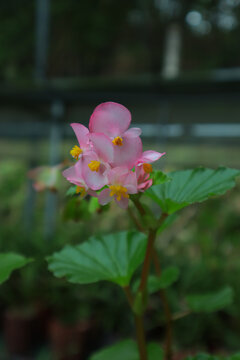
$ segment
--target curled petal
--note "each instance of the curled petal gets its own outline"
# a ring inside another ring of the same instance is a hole
[[[80,148],[84,148],[88,146],[89,142],[89,131],[86,127],[81,124],[77,123],[72,123],[71,126],[73,129],[78,140],[80,147]]]
[[[126,135],[126,136],[123,137],[123,142],[122,146],[114,146],[114,160],[112,165],[115,166],[124,166],[128,168],[129,169],[133,168],[136,162],[140,157],[142,153],[142,143],[140,138],[139,137],[135,137],[133,138]]]
[[[137,164],[138,165],[142,165],[144,163],[151,163],[156,161],[162,157],[162,156],[166,154],[165,152],[163,153],[156,152],[156,151],[149,150],[144,152],[143,152],[141,157],[138,159]]]
[[[101,205],[105,205],[109,203],[112,199],[112,197],[110,195],[110,189],[108,188],[103,190],[102,190],[98,196],[98,200]]]
[[[103,133],[110,137],[120,136],[122,134],[127,130],[130,124],[131,120],[131,114],[127,108],[120,104],[113,102],[106,102],[97,106],[91,116],[89,124],[89,128],[91,132]]]
[[[98,154],[99,158],[103,160],[105,162],[109,163],[113,161],[114,151],[112,142],[110,138],[103,134],[99,133],[92,133],[90,136],[93,146],[93,150]]]
[[[137,137],[141,135],[142,131],[140,128],[131,128],[127,130],[124,134],[125,136],[127,135],[129,137]]]

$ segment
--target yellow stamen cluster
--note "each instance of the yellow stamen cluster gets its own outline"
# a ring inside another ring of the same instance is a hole
[[[127,193],[128,189],[120,185],[111,185],[110,187],[109,185],[110,191],[111,189],[110,196],[114,196],[116,195],[118,201],[120,201],[122,197],[125,198],[129,198],[129,194]]]
[[[76,193],[82,195],[80,196],[84,196],[86,194],[86,190],[85,187],[81,186],[77,186],[76,189]]]
[[[70,153],[75,160],[78,160],[80,154],[83,152],[81,148],[80,150],[80,147],[76,145],[75,145],[70,152]]]
[[[95,171],[98,172],[100,167],[100,163],[101,165],[100,161],[92,160],[94,161],[92,161],[88,164],[88,168],[89,167],[91,171]]]
[[[123,140],[120,136],[116,136],[118,137],[115,137],[112,141],[113,144],[117,146],[122,146],[123,144]]]
[[[152,165],[148,163],[144,163],[143,166],[144,171],[147,173],[152,173],[153,171]]]

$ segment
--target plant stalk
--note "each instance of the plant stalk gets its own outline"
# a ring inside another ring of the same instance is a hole
[[[138,347],[140,358],[140,360],[148,360],[147,350],[146,343],[144,327],[143,321],[143,317],[139,315],[135,315],[135,323],[137,339]]]
[[[172,316],[169,304],[167,298],[165,290],[160,290],[159,292],[162,303],[165,316],[166,320],[166,328],[165,349],[165,359],[167,360],[171,360],[172,358]],[[159,261],[158,256],[155,250],[154,249],[154,254],[153,258],[155,269],[156,272],[159,277],[161,276],[161,269]]]
[[[146,343],[144,327],[143,322],[143,317],[139,315],[134,314],[134,319],[135,323],[136,333],[138,347],[140,358],[140,360],[148,360],[147,354],[147,350]],[[123,289],[127,298],[129,304],[132,310],[132,308],[134,303],[134,299],[129,286],[125,286],[127,287],[123,287]]]

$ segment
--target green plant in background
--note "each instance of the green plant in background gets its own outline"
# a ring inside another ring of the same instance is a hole
[[[141,152],[140,129],[128,129],[131,117],[127,109],[116,103],[104,103],[96,108],[90,120],[90,132],[80,124],[71,124],[78,138],[79,146],[74,147],[70,154],[77,160],[75,165],[64,171],[64,176],[75,185],[70,191],[83,198],[87,193],[104,205],[113,199],[122,209],[127,209],[136,227],[135,231],[126,231],[105,235],[94,236],[77,246],[68,245],[48,258],[49,268],[57,277],[66,277],[69,282],[77,284],[90,284],[104,280],[116,284],[122,288],[133,314],[136,328],[137,345],[131,340],[125,340],[92,356],[92,360],[119,358],[147,360],[163,359],[172,359],[172,329],[173,321],[192,312],[210,312],[217,311],[232,303],[233,291],[231,287],[227,286],[205,294],[201,292],[187,295],[186,299],[187,307],[179,314],[172,314],[166,291],[178,278],[180,272],[175,265],[162,270],[158,254],[155,248],[156,237],[172,224],[176,218],[175,213],[188,206],[223,194],[235,185],[235,178],[240,175],[239,170],[225,168],[211,169],[200,168],[169,173],[153,172],[151,162],[155,161],[163,155],[152,151]],[[146,343],[144,325],[144,318],[151,295],[159,291],[163,307],[166,328],[165,355],[157,343]],[[136,270],[142,265],[140,278],[136,278]],[[155,269],[155,273],[150,275],[152,262]],[[98,210],[98,203],[94,200]]]
[[[13,271],[21,268],[27,264],[32,261],[32,260],[25,257],[21,255],[14,253],[1,253],[0,256],[0,284],[1,284],[7,280],[10,276]]]

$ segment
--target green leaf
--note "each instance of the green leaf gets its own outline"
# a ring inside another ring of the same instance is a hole
[[[98,201],[98,198],[95,197],[91,197],[89,202],[88,209],[91,214],[95,213],[98,209],[102,208],[101,207]]]
[[[76,195],[76,190],[77,186],[75,185],[74,185],[69,188],[68,189],[66,193],[67,196],[71,196]]]
[[[133,340],[125,340],[109,347],[103,349],[99,351],[90,357],[90,360],[127,360],[140,360],[137,345]],[[148,359],[151,360],[163,360],[163,350],[158,344],[154,343],[150,343],[147,345]]]
[[[48,258],[49,265],[49,269],[58,277],[66,276],[69,281],[73,283],[84,284],[92,283],[103,280],[108,280],[123,286],[127,286],[134,272],[142,262],[144,258],[146,248],[147,240],[144,234],[136,232],[122,232],[96,238],[92,236],[88,241],[76,246],[67,246],[61,251]]]
[[[168,175],[161,171],[155,171],[153,174],[153,184],[156,185],[162,184],[166,182],[171,181],[171,177],[168,176]]]
[[[226,287],[217,292],[207,294],[195,295],[191,295],[187,297],[187,301],[189,308],[195,312],[212,312],[220,310],[227,306],[231,304],[233,300],[233,291],[231,287]]]
[[[1,284],[8,279],[12,272],[13,271],[22,267],[32,261],[32,259],[25,258],[24,256],[18,254],[12,253],[1,253],[0,256],[0,284]]]
[[[161,207],[163,212],[166,213],[171,214],[184,207],[197,202],[201,202],[213,196],[225,194],[224,193],[235,185],[235,178],[240,175],[240,171],[235,169],[225,168],[221,167],[217,169],[198,168],[190,170],[178,171],[170,173],[172,180],[169,182],[159,185],[155,185],[148,189],[145,194],[154,200]]]
[[[163,270],[161,275],[160,277],[152,275],[151,274],[148,278],[148,284],[147,282],[148,293],[151,294],[158,291],[158,290],[167,288],[173,284],[175,282],[176,282],[179,277],[179,269],[176,267],[172,266]],[[136,292],[139,286],[140,282],[139,280],[134,283],[133,290]]]

